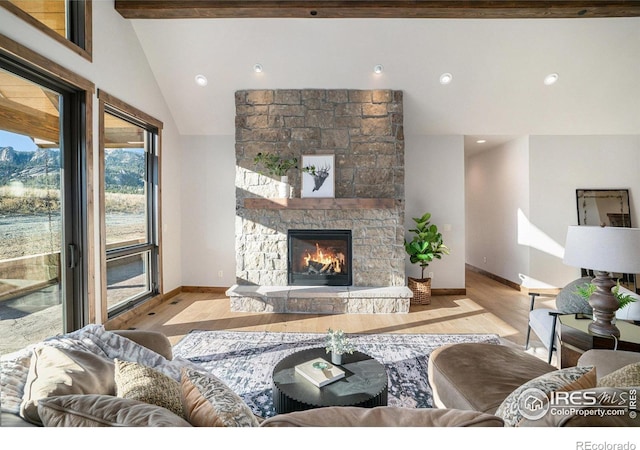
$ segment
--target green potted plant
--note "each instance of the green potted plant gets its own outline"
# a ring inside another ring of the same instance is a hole
[[[290,191],[287,174],[290,169],[297,168],[298,159],[295,157],[286,157],[276,154],[259,152],[254,158],[254,163],[261,166],[270,175],[280,177],[279,193],[280,197],[287,198]]]
[[[404,239],[405,249],[409,256],[411,264],[418,264],[421,268],[421,279],[408,277],[409,287],[413,293],[412,303],[421,304],[429,304],[431,293],[431,278],[425,278],[425,270],[434,259],[441,259],[442,255],[449,254],[450,250],[443,242],[443,238],[436,225],[430,223],[431,213],[425,213],[422,217],[414,218],[415,228],[409,230],[413,235],[411,240]]]
[[[336,365],[342,365],[342,355],[346,353],[351,354],[354,352],[355,348],[349,339],[348,339],[343,330],[332,330],[330,327],[327,331],[327,335],[325,339],[325,345],[326,353],[331,353],[331,362]]]

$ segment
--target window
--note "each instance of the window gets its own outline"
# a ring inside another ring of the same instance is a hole
[[[110,318],[159,293],[158,178],[158,148],[160,123],[105,93],[100,91],[101,125],[101,150],[100,154],[102,233],[104,252],[103,291],[103,302]]]
[[[0,3],[5,8],[51,37],[68,46],[91,61],[92,43],[91,34],[92,26],[92,7],[91,0],[8,0]]]
[[[87,246],[87,216],[86,201],[88,194],[86,160],[86,91],[57,77],[43,72],[23,59],[4,51],[2,45],[9,40],[0,39],[0,218],[0,335],[7,337],[0,342],[0,352],[13,351],[57,333],[67,332],[81,327],[90,320],[88,276],[88,262],[93,254]]]

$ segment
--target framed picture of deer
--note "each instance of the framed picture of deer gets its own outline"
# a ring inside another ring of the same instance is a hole
[[[302,155],[302,181],[301,198],[307,198],[313,197],[320,198],[335,198],[335,155],[331,154],[323,154],[319,155]]]

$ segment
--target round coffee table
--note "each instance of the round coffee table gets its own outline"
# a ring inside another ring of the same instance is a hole
[[[314,348],[300,351],[286,357],[275,366],[272,378],[273,400],[275,411],[279,414],[328,406],[348,406],[373,407],[387,405],[388,389],[388,379],[386,371],[383,365],[369,355],[356,351],[352,354],[343,354],[343,364],[339,367],[345,371],[345,377],[322,387],[317,387],[295,372],[295,366],[310,360],[320,357],[330,361],[330,355],[326,353],[325,348]]]

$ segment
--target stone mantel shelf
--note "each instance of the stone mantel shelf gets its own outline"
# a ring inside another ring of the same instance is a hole
[[[402,205],[402,200],[394,198],[244,198],[244,207],[248,209],[315,209],[338,210],[361,209],[391,209]]]

